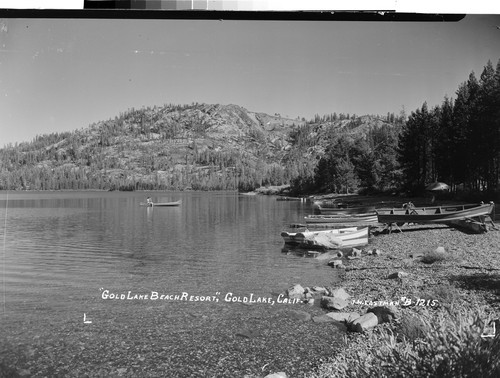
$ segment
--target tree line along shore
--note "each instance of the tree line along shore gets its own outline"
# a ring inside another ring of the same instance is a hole
[[[291,119],[249,111],[237,105],[212,105],[208,104],[172,105],[127,110],[113,119],[99,122],[81,130],[38,136],[31,142],[9,144],[0,150],[0,189],[19,190],[101,189],[106,190],[235,190],[246,192],[267,185],[290,185],[290,195],[321,192],[346,193],[394,192],[420,194],[429,182],[442,181],[450,185],[452,195],[468,198],[490,200],[498,198],[500,169],[500,60],[495,67],[489,60],[478,78],[473,72],[457,89],[454,97],[445,97],[441,104],[433,106],[426,103],[410,113],[364,116],[333,113],[311,119]]]

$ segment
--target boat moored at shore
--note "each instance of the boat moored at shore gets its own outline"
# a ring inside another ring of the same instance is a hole
[[[287,232],[282,232],[281,235],[283,237],[285,244],[302,248],[317,248],[330,249],[352,247],[367,245],[369,238],[369,227],[351,227],[347,228],[316,231],[307,231],[295,233]]]

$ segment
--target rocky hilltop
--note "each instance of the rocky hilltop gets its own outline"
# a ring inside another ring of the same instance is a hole
[[[168,105],[128,110],[109,120],[101,121],[74,132],[56,133],[36,137],[32,142],[6,146],[1,150],[0,189],[112,189],[129,190],[144,189],[249,190],[262,185],[280,185],[288,183],[304,169],[314,170],[317,161],[323,154],[331,136],[340,133],[359,136],[365,135],[371,128],[389,124],[385,121],[373,116],[329,118],[319,118],[314,121],[284,118],[278,114],[272,115],[250,111],[238,105],[201,104],[181,105]]]

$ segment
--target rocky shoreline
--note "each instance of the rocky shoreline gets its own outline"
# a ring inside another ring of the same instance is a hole
[[[377,306],[385,308],[391,316],[383,325],[370,315],[365,320],[368,327],[349,327],[362,333],[347,332],[344,347],[329,363],[322,364],[316,372],[312,372],[309,377],[319,378],[337,376],[345,376],[346,370],[359,364],[359,356],[371,356],[376,348],[380,348],[388,331],[394,334],[413,332],[425,338],[426,328],[420,323],[407,325],[420,316],[424,316],[431,321],[448,313],[452,319],[455,312],[472,317],[477,315],[487,325],[500,318],[500,231],[495,230],[482,234],[468,234],[456,229],[438,225],[404,226],[402,233],[380,234],[373,239],[369,247],[353,258],[344,258],[341,265],[334,268],[342,270],[340,287],[349,295],[348,303],[341,310],[367,315]],[[492,376],[498,373],[498,363],[492,370]],[[497,344],[499,337],[497,329],[496,336]],[[351,368],[354,377],[356,370]]]
[[[393,335],[393,349],[398,344],[408,347],[404,340],[425,342],[429,329],[435,325],[444,328],[460,327],[464,335],[473,336],[476,343],[486,342],[487,353],[500,345],[500,231],[492,229],[484,234],[472,234],[442,225],[405,225],[401,232],[381,233],[371,239],[370,245],[362,249],[355,249],[343,254],[333,250],[314,258],[323,264],[327,264],[340,273],[341,280],[336,287],[303,287],[299,284],[292,285],[286,292],[289,298],[300,299],[304,304],[300,312],[303,322],[323,323],[326,332],[343,333],[344,344],[330,360],[304,376],[310,378],[371,376],[366,372],[371,368],[376,368],[374,356],[387,349],[387,341]],[[325,314],[312,316],[307,307],[316,301],[320,301]],[[489,377],[498,376],[500,364],[494,363],[479,375]],[[463,319],[477,319],[481,327],[474,335],[475,324],[472,320],[463,327]],[[467,347],[466,342],[453,335],[457,340],[455,348]],[[286,372],[265,377],[287,377]],[[378,376],[393,376],[379,371]],[[459,374],[454,376],[476,376],[473,374]],[[496,330],[491,328],[492,323],[497,324]]]

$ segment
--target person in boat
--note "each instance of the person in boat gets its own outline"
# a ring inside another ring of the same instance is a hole
[[[147,206],[153,206],[153,201],[152,203],[151,197],[147,197]]]
[[[403,204],[403,208],[406,209],[410,209],[410,210],[415,208],[414,204],[412,202],[408,202],[408,203]]]

